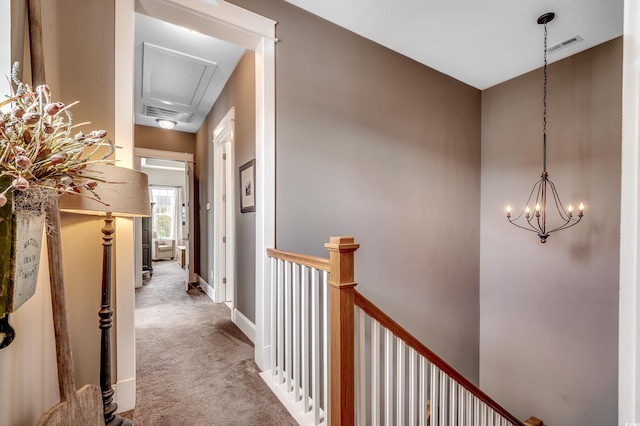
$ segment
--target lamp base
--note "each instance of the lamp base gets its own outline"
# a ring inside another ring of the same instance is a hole
[[[110,426],[133,426],[133,422],[130,419],[124,418],[118,415],[115,415],[112,421],[107,424]]]

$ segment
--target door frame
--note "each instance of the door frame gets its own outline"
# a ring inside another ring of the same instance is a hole
[[[256,104],[256,307],[255,363],[264,371],[270,363],[270,296],[265,286],[270,278],[270,266],[265,248],[275,247],[275,42],[275,21],[221,0],[214,2],[202,0],[155,0],[154,5],[178,8],[192,14],[194,20],[204,20],[210,35],[245,47],[255,52]],[[117,354],[116,371],[117,391],[115,398],[121,412],[135,408],[136,375],[134,315],[134,289],[132,276],[136,272],[133,260],[133,229],[127,229],[126,222],[119,228],[119,237],[115,243],[116,270],[115,277],[117,316],[115,325]],[[133,161],[133,124],[135,25],[135,5],[144,1],[135,2],[115,1],[115,87],[119,88],[115,92],[115,140],[124,148],[116,151],[116,158],[125,166],[131,166]],[[163,19],[172,21],[169,11]],[[153,5],[143,6],[150,9]]]
[[[186,164],[185,174],[187,174],[188,187],[184,187],[184,195],[188,196],[187,203],[187,208],[188,216],[187,220],[188,226],[188,236],[187,234],[188,246],[187,251],[188,257],[187,261],[188,277],[188,282],[195,282],[195,275],[193,267],[193,255],[195,251],[193,235],[194,223],[194,189],[195,181],[193,171],[193,164],[195,164],[195,154],[135,147],[134,149],[135,167],[140,171],[141,165],[138,159],[145,158],[154,158],[181,162]],[[136,272],[142,269],[136,265]],[[136,284],[138,284],[138,274],[136,276]],[[178,240],[175,245],[179,245]]]
[[[233,106],[218,124],[212,133],[213,155],[212,162],[214,171],[213,184],[213,223],[209,228],[215,230],[209,237],[209,246],[214,248],[209,250],[209,264],[213,265],[214,283],[214,303],[228,302],[226,294],[231,293],[230,307],[233,315],[235,306],[235,213],[234,209],[235,203],[235,156],[235,109]],[[222,194],[227,195],[224,203],[220,203]],[[226,236],[226,242],[223,241],[222,236]],[[222,167],[225,160],[227,167]],[[227,282],[222,284],[225,277]],[[226,160],[222,158],[226,153]],[[222,256],[224,250],[226,255]]]

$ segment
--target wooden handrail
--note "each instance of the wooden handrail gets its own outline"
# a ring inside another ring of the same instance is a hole
[[[266,254],[270,257],[303,265],[325,271],[330,272],[330,266],[329,259],[319,257],[303,255],[301,254],[268,248]]]
[[[525,426],[524,424],[462,375],[433,352],[429,349],[416,338],[371,302],[358,292],[354,290],[354,303],[371,317],[377,321],[383,326],[433,364],[481,400],[489,407],[502,416],[518,426]]]

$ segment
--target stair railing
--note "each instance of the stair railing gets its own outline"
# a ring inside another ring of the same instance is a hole
[[[355,290],[354,271],[354,253],[359,246],[352,237],[332,237],[325,246],[330,254],[328,259],[269,249],[267,254],[271,259],[271,309],[271,369],[261,375],[301,424],[364,425],[398,425],[441,426],[450,425],[515,426],[544,425],[535,416],[523,423],[454,369],[363,296]]]

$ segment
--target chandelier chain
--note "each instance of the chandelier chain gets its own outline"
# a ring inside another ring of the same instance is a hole
[[[547,155],[546,136],[546,131],[547,121],[546,117],[547,113],[547,22],[545,19],[544,24],[544,79],[543,102],[543,172],[546,173],[547,172],[546,159]]]

